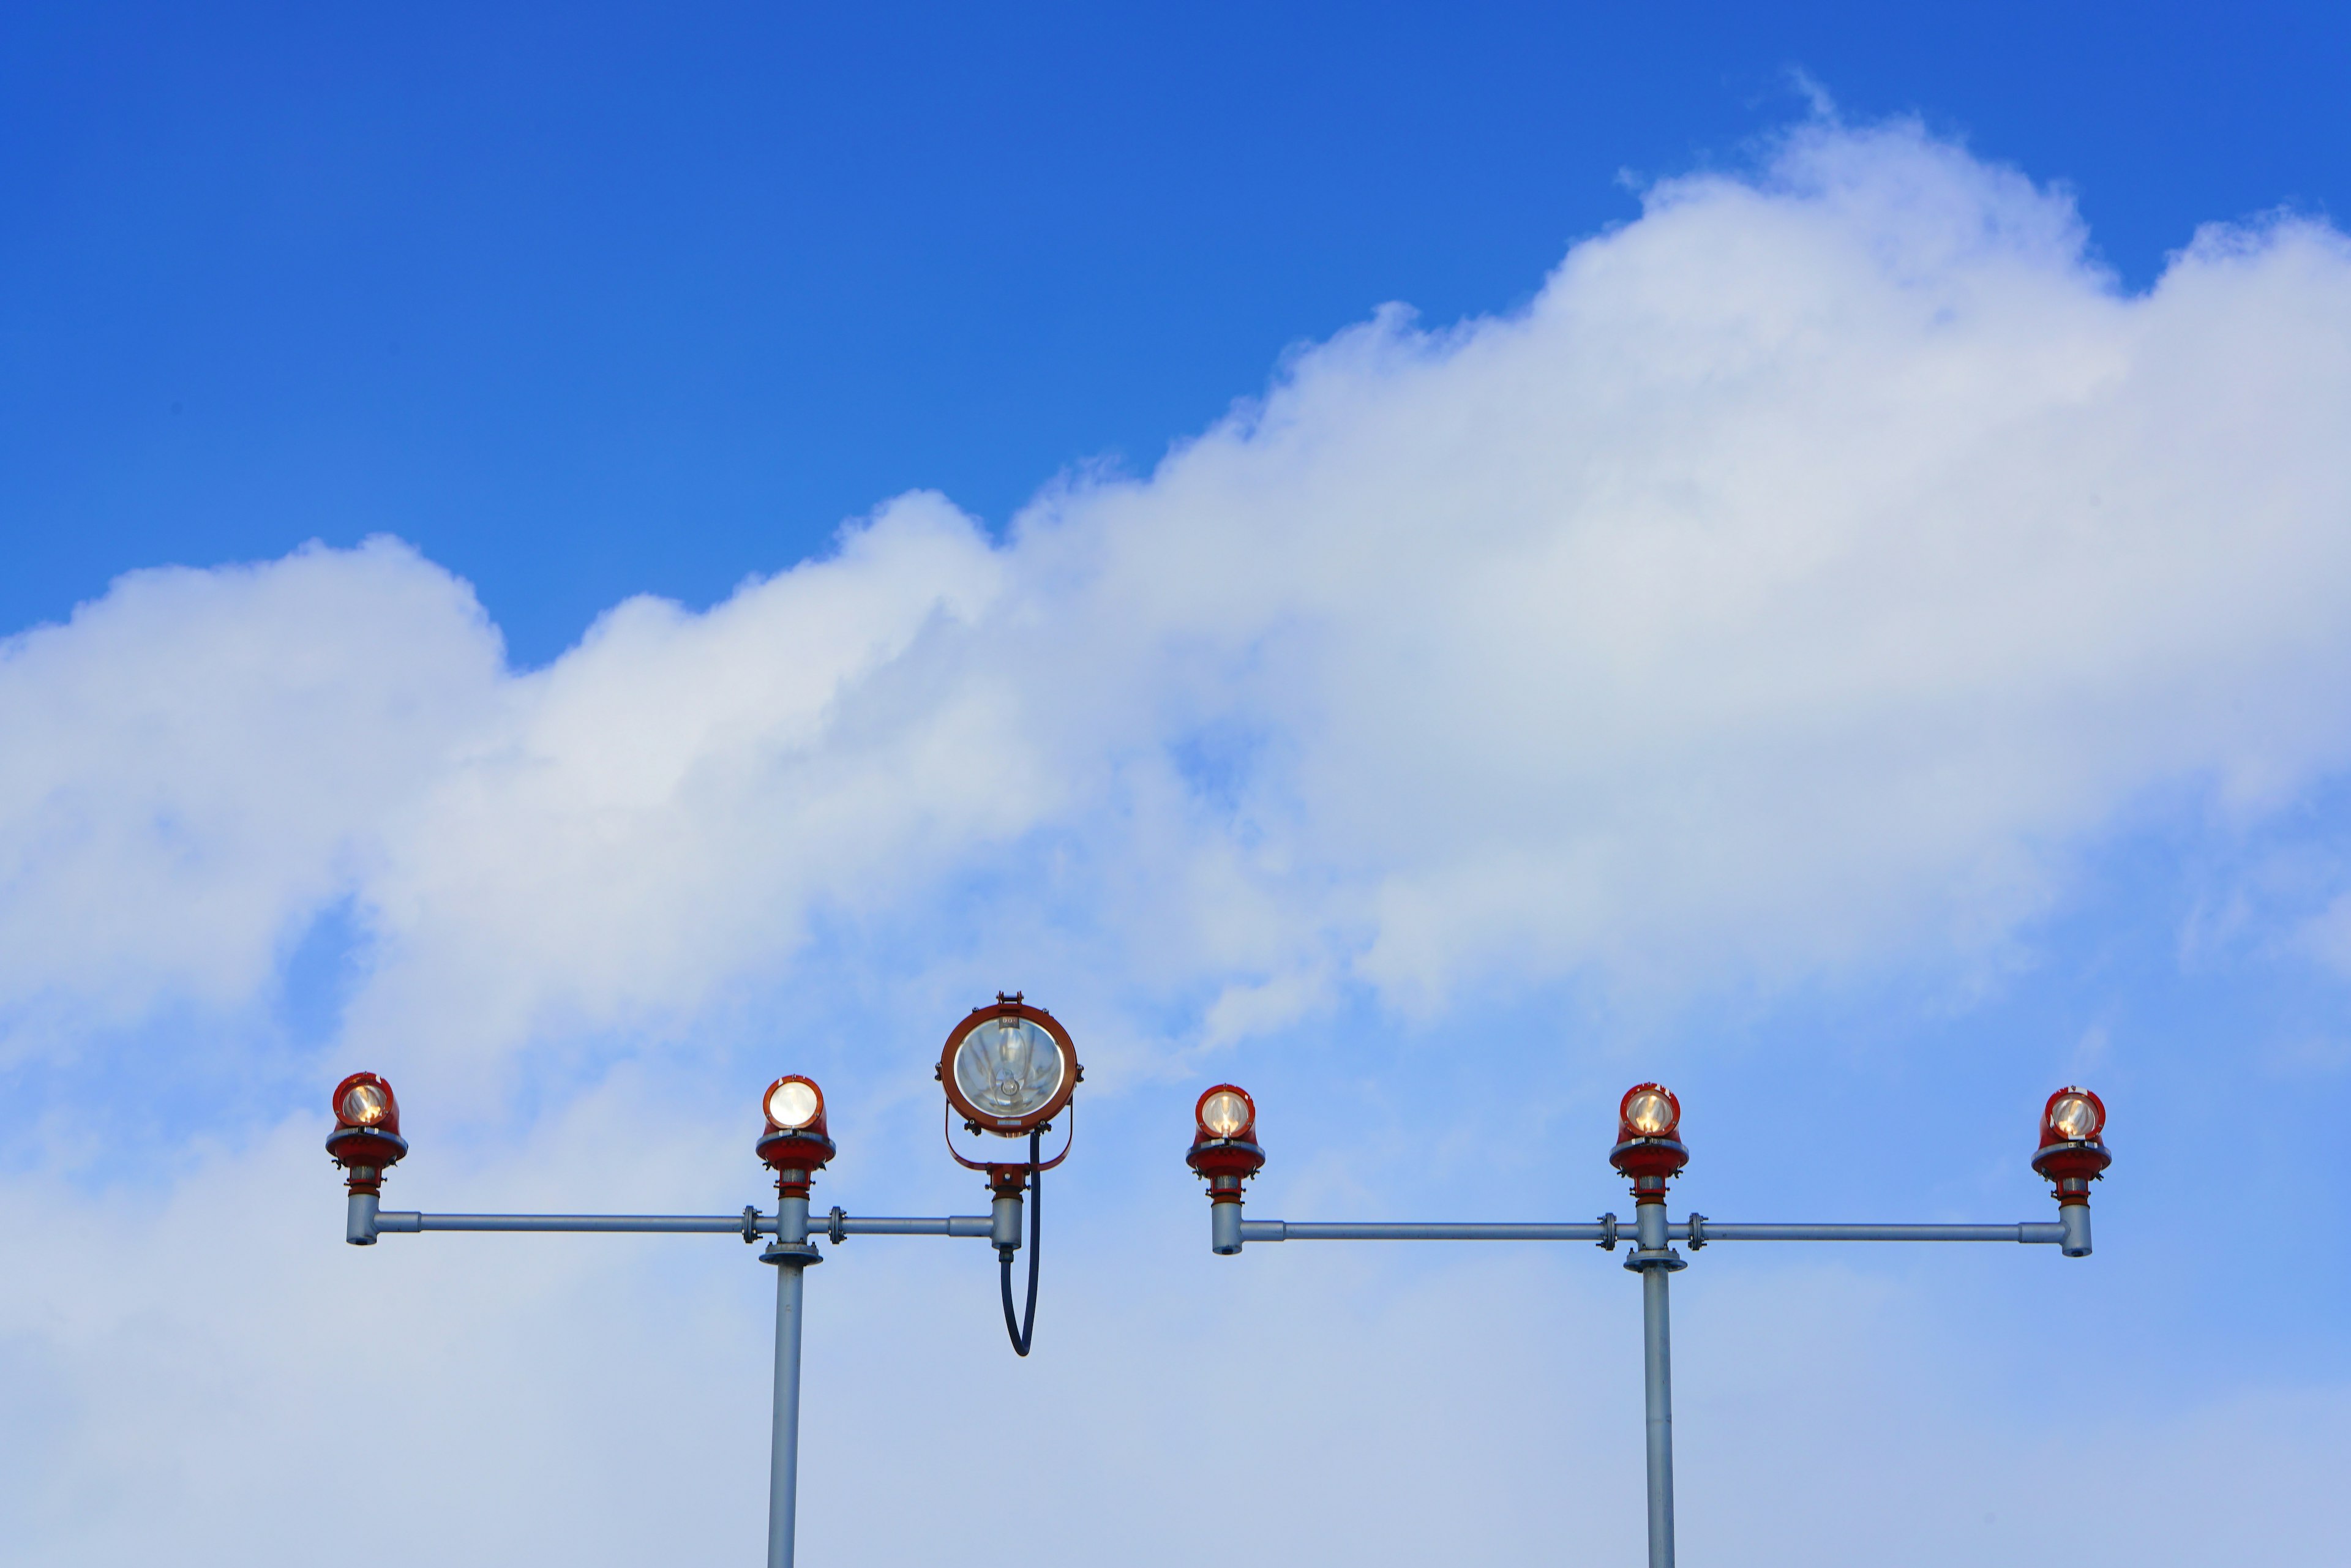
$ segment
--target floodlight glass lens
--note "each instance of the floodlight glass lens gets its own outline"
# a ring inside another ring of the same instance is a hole
[[[2061,1097],[2051,1109],[2049,1119],[2051,1126],[2066,1139],[2078,1141],[2095,1137],[2100,1130],[2102,1120],[2095,1103],[2083,1094],[2068,1094]]]
[[[1637,1135],[1656,1136],[1667,1132],[1673,1124],[1674,1117],[1670,1101],[1666,1095],[1656,1091],[1644,1091],[1633,1097],[1625,1108],[1625,1123]]]
[[[348,1124],[361,1126],[374,1125],[383,1120],[389,1110],[389,1100],[383,1090],[373,1084],[361,1083],[354,1085],[344,1093],[339,1108],[340,1116]]]
[[[1045,1106],[1061,1089],[1066,1069],[1059,1042],[1035,1023],[1013,1016],[981,1022],[964,1036],[955,1054],[954,1067],[957,1086],[971,1104],[1000,1124],[1018,1121]]]
[[[1209,1095],[1200,1108],[1199,1119],[1209,1133],[1217,1137],[1229,1138],[1238,1135],[1248,1125],[1249,1118],[1247,1103],[1243,1096],[1230,1090],[1223,1090]]]
[[[768,1092],[766,1104],[766,1113],[772,1124],[781,1129],[795,1130],[808,1126],[819,1111],[819,1100],[816,1091],[805,1082],[788,1080],[779,1083]]]

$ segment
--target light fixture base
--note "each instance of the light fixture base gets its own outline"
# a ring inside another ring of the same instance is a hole
[[[812,1242],[784,1243],[779,1241],[769,1245],[759,1256],[760,1262],[782,1267],[803,1268],[823,1261],[821,1254]]]
[[[1687,1268],[1688,1261],[1669,1247],[1662,1251],[1651,1252],[1635,1250],[1622,1264],[1625,1270],[1638,1272],[1653,1269],[1662,1270],[1669,1273]]]

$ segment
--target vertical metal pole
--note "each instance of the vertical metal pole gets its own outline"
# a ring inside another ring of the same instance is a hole
[[[1648,1558],[1650,1568],[1673,1568],[1675,1559],[1672,1463],[1668,1275],[1687,1264],[1669,1248],[1666,1207],[1662,1202],[1639,1202],[1635,1211],[1637,1249],[1625,1267],[1640,1270],[1643,1282]]]
[[[1672,1568],[1675,1562],[1668,1293],[1669,1271],[1664,1267],[1653,1265],[1643,1269],[1648,1549],[1649,1568]]]
[[[786,1197],[779,1204],[778,1240],[761,1259],[777,1266],[778,1281],[768,1568],[792,1568],[795,1546],[798,1429],[805,1267],[818,1260],[814,1248],[806,1241],[808,1199]]]

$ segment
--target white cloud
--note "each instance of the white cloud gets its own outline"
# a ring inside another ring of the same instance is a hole
[[[507,674],[465,590],[393,544],[220,571],[145,574],[7,651],[0,1005],[68,999],[118,1015],[173,988],[221,999],[266,986],[274,950],[323,901],[355,893],[378,942],[351,1029],[370,1047],[423,1040],[461,1059],[591,1031],[674,1030],[738,988],[774,979],[823,922],[879,920],[921,945],[1061,942],[1105,988],[1200,997],[1212,1030],[1267,1029],[1350,983],[1422,1007],[1475,976],[1771,981],[1996,940],[2050,900],[2073,851],[2158,790],[2258,811],[2343,763],[2351,722],[2335,695],[2351,659],[2351,252],[2332,230],[2294,221],[2199,235],[2147,297],[2124,297],[2092,262],[2068,201],[1901,125],[1857,132],[1819,124],[1792,133],[1761,176],[1666,182],[1638,221],[1577,246],[1525,312],[1426,333],[1397,310],[1294,356],[1275,389],[1136,481],[1078,479],[1046,494],[997,548],[935,497],[906,497],[846,535],[840,555],[751,585],[705,615],[632,601],[548,670]]]
[[[350,553],[308,549],[266,566],[133,572],[64,626],[42,627],[0,643],[0,1019],[41,1040],[58,1013],[78,1027],[131,1021],[169,995],[228,1004],[269,988],[288,927],[382,871],[381,822],[455,764],[453,739],[486,719],[499,683],[500,645],[467,588],[393,541],[373,541]]]

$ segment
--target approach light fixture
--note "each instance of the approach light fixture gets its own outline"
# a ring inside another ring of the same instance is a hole
[[[1265,1154],[1256,1141],[1256,1113],[1252,1098],[1237,1084],[1217,1084],[1204,1092],[1196,1103],[1196,1135],[1186,1162],[1208,1183],[1207,1194],[1212,1205],[1212,1249],[1224,1255],[1240,1251],[1243,1183],[1259,1173],[1265,1162]]]
[[[2051,1182],[2059,1205],[2061,1221],[2080,1228],[2081,1251],[2087,1252],[2087,1211],[2089,1183],[2100,1179],[2113,1159],[2102,1138],[2106,1118],[2102,1100],[2088,1089],[2069,1085],[2052,1093],[2043,1109],[2039,1148],[2032,1160],[2032,1168]],[[2075,1239],[2069,1234],[2067,1246],[2070,1251]]]
[[[806,1199],[812,1174],[825,1166],[837,1150],[826,1129],[822,1092],[810,1078],[791,1073],[776,1080],[761,1099],[768,1127],[757,1145],[758,1156],[776,1173],[778,1191],[784,1197]]]
[[[1677,1098],[1661,1083],[1645,1082],[1629,1089],[1620,1101],[1618,1139],[1609,1156],[1612,1166],[1631,1179],[1636,1206],[1664,1204],[1667,1183],[1686,1166],[1689,1155],[1678,1137],[1681,1110]]]
[[[1018,1355],[1029,1354],[1037,1294],[1041,1215],[1041,1173],[1064,1162],[1073,1145],[1073,1126],[1062,1150],[1050,1159],[1041,1158],[1041,1136],[1070,1103],[1083,1072],[1069,1033],[1049,1012],[1026,1003],[1022,993],[998,993],[994,1003],[975,1009],[949,1031],[935,1074],[944,1088],[949,1122],[959,1117],[967,1132],[1029,1142],[1026,1161],[968,1160],[955,1146],[952,1125],[946,1129],[948,1152],[964,1167],[984,1172],[992,1198],[991,1239],[999,1253],[1001,1299],[1008,1334]],[[1020,1244],[1023,1194],[1029,1198],[1029,1252],[1025,1311],[1015,1314],[1011,1266]]]
[[[1019,994],[998,994],[997,1003],[973,1010],[948,1036],[938,1074],[950,1103],[970,1131],[1017,1138],[1045,1127],[1068,1104],[1081,1074],[1069,1034],[1048,1012],[1027,1005]]]
[[[330,1100],[337,1124],[324,1145],[335,1164],[349,1172],[346,1184],[350,1195],[379,1196],[383,1173],[403,1156],[409,1145],[400,1134],[398,1103],[388,1082],[372,1072],[353,1073],[339,1083]]]

